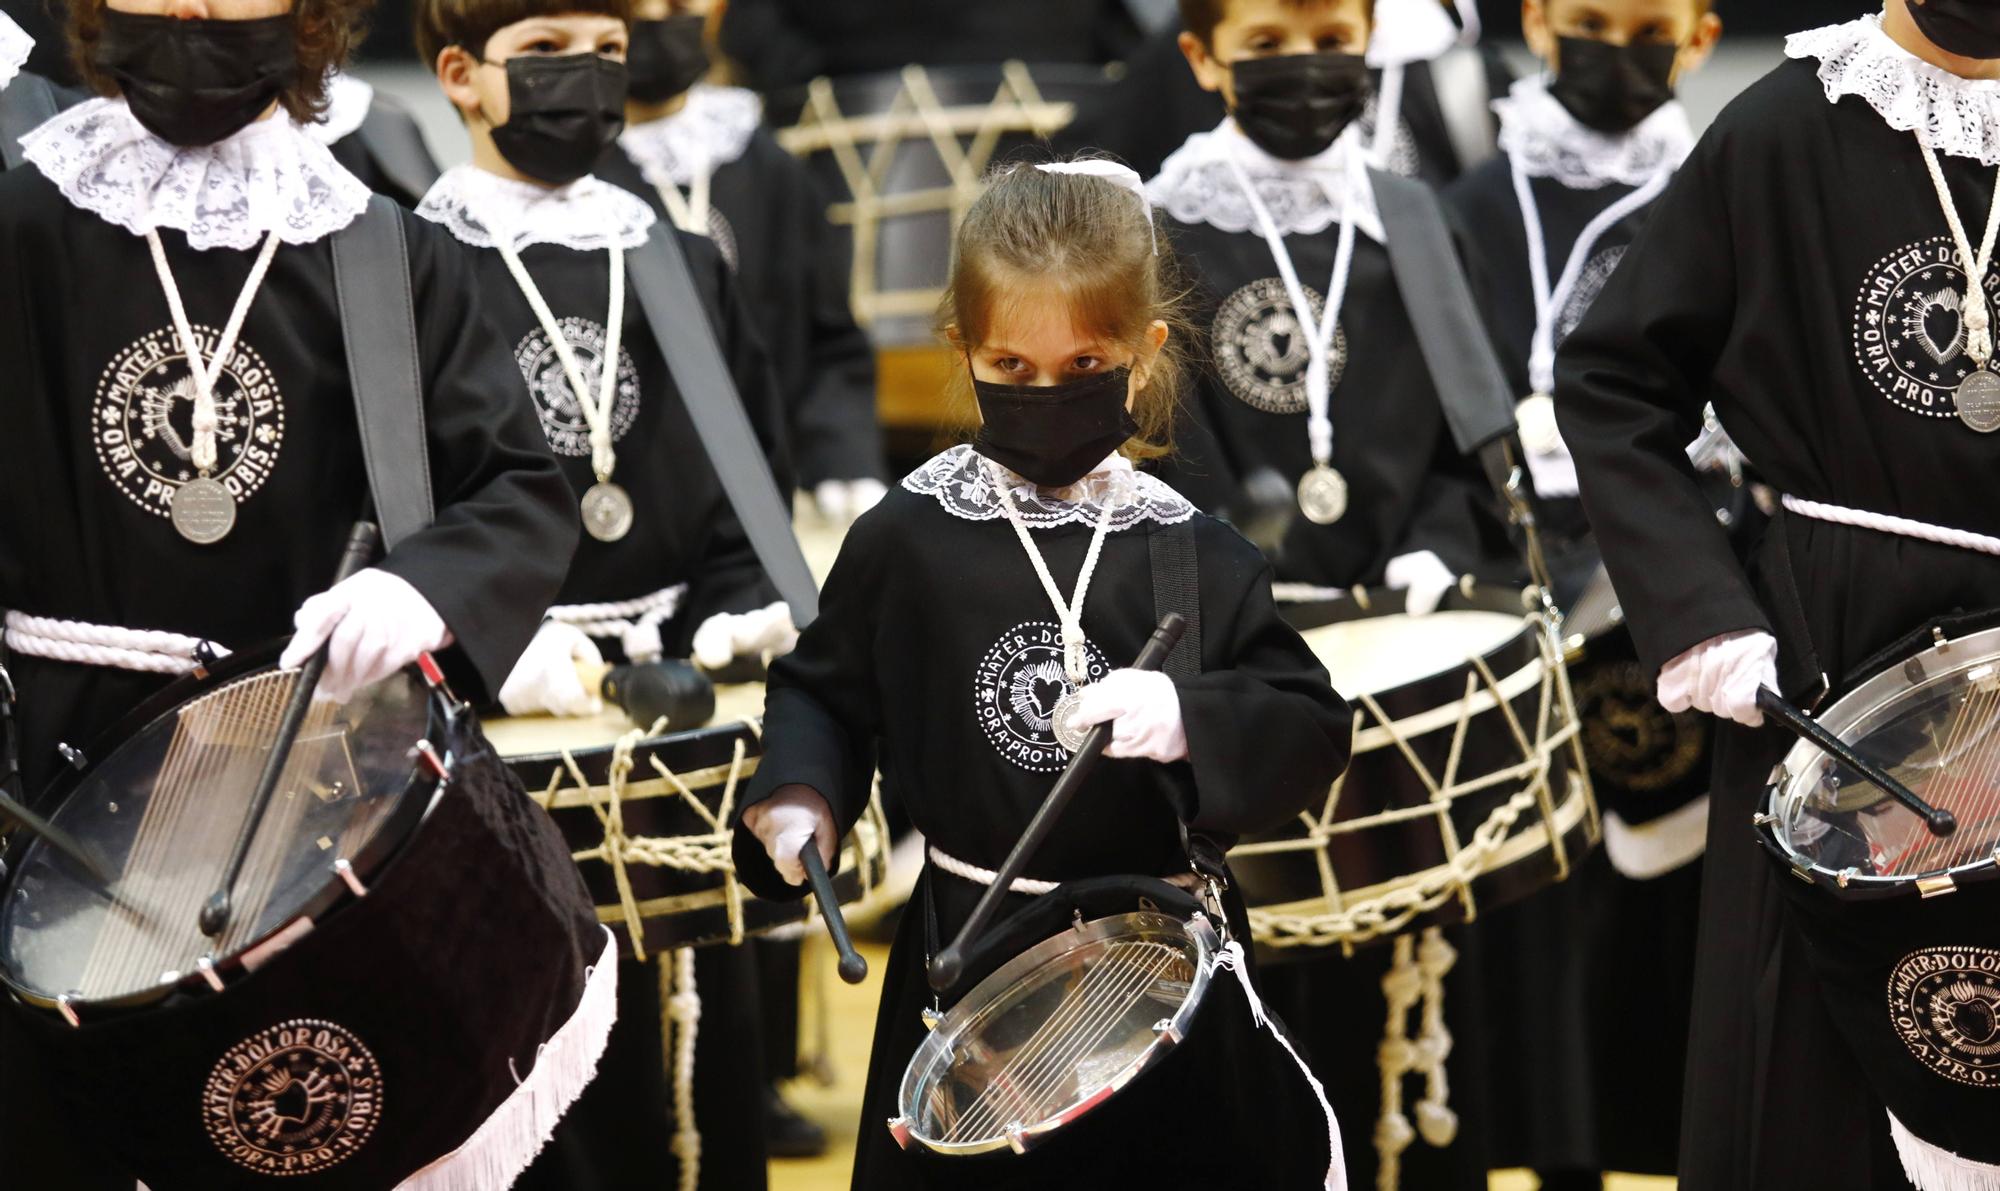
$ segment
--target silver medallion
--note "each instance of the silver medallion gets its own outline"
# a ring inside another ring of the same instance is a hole
[[[1958,417],[1968,427],[1980,433],[1991,433],[2000,429],[2000,376],[1984,367],[1973,372],[1958,386],[1954,398]]]
[[[1297,492],[1300,508],[1309,521],[1321,525],[1329,525],[1339,521],[1348,509],[1348,486],[1343,476],[1330,466],[1321,463],[1306,473],[1299,482]]]
[[[226,486],[217,480],[204,476],[182,483],[171,498],[170,519],[176,531],[186,540],[195,544],[206,545],[220,541],[232,531],[237,517],[237,502]]]
[[[628,493],[620,485],[607,481],[600,481],[585,491],[580,502],[583,526],[593,539],[606,543],[618,541],[628,534],[634,523],[634,507]]]
[[[1050,718],[1053,732],[1059,745],[1072,755],[1080,750],[1094,725],[1079,725],[1074,722],[1081,698],[1083,688],[1079,687],[1064,695],[1056,704]]]

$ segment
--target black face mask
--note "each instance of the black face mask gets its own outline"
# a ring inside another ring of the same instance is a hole
[[[1550,94],[1582,124],[1601,133],[1626,133],[1674,97],[1671,78],[1680,47],[1674,44],[1640,43],[1621,46],[1587,38],[1558,37],[1557,78],[1547,87]]]
[[[256,120],[298,76],[294,23],[290,14],[249,20],[184,19],[127,13],[108,8],[102,11],[102,33],[91,54],[94,64],[117,83],[135,118],[149,131],[178,147],[208,145],[224,139]]]
[[[1908,11],[1912,19],[1927,39],[1949,53],[1973,59],[2000,59],[2000,3],[1987,0],[1910,0]]]
[[[1314,53],[1238,60],[1231,65],[1234,93],[1233,117],[1241,130],[1255,144],[1274,157],[1287,160],[1302,160],[1321,154],[1364,109],[1372,86],[1364,57],[1342,53]]]
[[[509,99],[509,120],[491,129],[495,146],[511,165],[531,177],[551,185],[565,185],[586,175],[623,129],[627,73],[624,63],[593,52],[554,56],[522,55],[505,61]]]
[[[1074,484],[1139,430],[1125,406],[1129,394],[1131,369],[1121,368],[1049,387],[1026,387],[973,380],[983,424],[972,445],[981,454],[1043,487],[1058,488]]]
[[[661,20],[638,20],[631,23],[627,61],[630,95],[639,101],[651,103],[662,102],[688,90],[708,72],[711,61],[704,39],[705,18],[697,14],[681,14]]]

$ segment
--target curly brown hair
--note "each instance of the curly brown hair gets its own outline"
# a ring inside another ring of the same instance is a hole
[[[328,78],[345,64],[365,34],[365,19],[376,0],[295,0],[291,9],[299,74],[279,95],[278,102],[290,116],[303,123],[315,122],[326,110]],[[74,0],[69,6],[67,29],[72,60],[82,80],[99,95],[118,96],[118,84],[97,66],[94,53],[101,35],[103,0]]]

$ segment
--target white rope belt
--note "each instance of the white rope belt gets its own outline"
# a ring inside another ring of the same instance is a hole
[[[664,653],[658,626],[674,617],[690,585],[681,583],[630,600],[553,606],[547,612],[548,618],[572,625],[590,637],[619,639],[628,658],[640,662],[657,660]]]
[[[928,858],[945,872],[970,882],[984,886],[993,886],[999,875],[996,871],[983,868],[951,856],[933,844],[928,847]],[[1045,895],[1058,887],[1058,883],[1017,877],[1009,886],[1010,892],[1031,896]]]
[[[5,615],[5,642],[9,649],[24,655],[72,663],[172,675],[188,674],[197,668],[196,652],[204,643],[201,639],[170,632],[107,626],[9,611]],[[211,642],[207,644],[219,658],[229,652]]]
[[[2000,537],[1943,527],[1916,520],[1807,500],[1787,494],[1782,497],[1782,503],[1787,510],[1811,519],[1892,534],[2000,557]]]

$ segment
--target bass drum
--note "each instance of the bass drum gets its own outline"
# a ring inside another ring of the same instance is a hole
[[[1465,586],[1448,596],[1440,611],[1418,619],[1402,612],[1402,592],[1355,592],[1351,597],[1285,605],[1284,611],[1328,668],[1335,688],[1354,704],[1353,759],[1321,808],[1304,813],[1290,829],[1240,843],[1229,855],[1258,944],[1275,951],[1367,943],[1420,927],[1462,922],[1565,878],[1598,837],[1597,814],[1581,753],[1575,704],[1550,618],[1518,589]]]
[[[590,718],[519,717],[493,720],[486,730],[507,764],[560,829],[591,893],[598,919],[625,938],[635,958],[684,947],[733,942],[805,921],[811,904],[804,900],[773,902],[756,897],[734,881],[730,823],[739,791],[755,772],[761,752],[762,684],[728,684],[717,687],[718,724],[651,738],[615,708]],[[835,884],[844,905],[858,903],[886,878],[888,835],[878,804],[874,803],[844,844]]]

